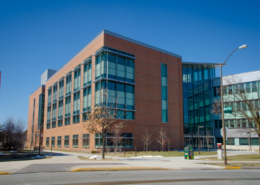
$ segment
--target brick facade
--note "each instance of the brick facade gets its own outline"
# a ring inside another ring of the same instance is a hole
[[[45,89],[45,115],[44,120],[46,123],[47,117],[47,106],[48,100],[47,96],[49,87],[59,80],[81,63],[87,58],[92,55],[92,100],[92,109],[95,102],[95,85],[93,82],[95,78],[95,52],[103,46],[111,47],[111,48],[133,54],[136,56],[135,63],[135,120],[121,120],[125,123],[125,127],[122,130],[122,132],[133,133],[133,149],[142,150],[144,149],[142,138],[146,129],[153,134],[154,139],[150,147],[151,150],[159,150],[161,146],[155,141],[161,127],[169,135],[171,148],[176,149],[182,149],[184,145],[183,132],[183,109],[182,86],[182,59],[178,57],[145,46],[117,36],[103,32],[69,62],[63,67],[46,82]],[[95,142],[94,135],[90,135],[90,149],[82,149],[82,135],[89,132],[84,128],[84,124],[82,121],[82,114],[80,114],[80,123],[74,124],[72,122],[72,116],[70,125],[65,126],[63,120],[63,126],[49,129],[46,129],[46,124],[44,124],[43,146],[48,149],[45,145],[46,137],[50,138],[50,147],[51,145],[51,137],[62,136],[62,143],[60,148],[57,147],[57,142],[56,140],[54,149],[81,151],[89,152],[90,151],[95,150]],[[167,64],[168,70],[168,123],[162,123],[161,88],[161,63]],[[79,134],[79,139],[78,148],[72,148],[72,136],[75,134]],[[70,147],[64,148],[64,135],[70,135]],[[83,88],[80,91],[80,111],[82,110],[83,102]],[[81,65],[81,88],[83,85],[83,65]],[[31,117],[31,98],[30,96],[29,117]],[[73,110],[73,94],[71,97],[71,110]],[[28,120],[28,131],[31,123]],[[72,73],[72,89],[73,87],[73,72]],[[28,141],[30,137],[30,132],[28,132]],[[64,115],[65,113],[65,102],[64,105]],[[64,82],[64,90],[66,85]]]

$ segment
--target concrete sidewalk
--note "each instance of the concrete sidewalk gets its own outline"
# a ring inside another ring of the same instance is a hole
[[[56,154],[52,158],[42,159],[37,159],[25,161],[5,162],[1,162],[0,168],[0,172],[17,173],[22,173],[45,172],[55,172],[70,171],[79,168],[112,168],[116,167],[125,168],[141,168],[145,167],[150,168],[156,168],[179,169],[222,169],[222,167],[214,165],[208,165],[205,163],[221,162],[223,161],[213,161],[199,160],[199,158],[204,157],[214,157],[212,156],[195,156],[195,160],[184,160],[184,157],[173,157],[151,158],[143,158],[139,159],[118,157],[109,156],[108,158],[118,159],[116,161],[94,160],[82,160],[77,157],[80,156],[93,156],[93,154],[80,153],[72,152],[68,152],[52,151]],[[255,152],[231,152],[227,155],[236,155],[251,154]]]

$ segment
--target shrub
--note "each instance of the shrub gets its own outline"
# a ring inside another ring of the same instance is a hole
[[[96,151],[91,151],[92,155],[93,154],[99,153]]]

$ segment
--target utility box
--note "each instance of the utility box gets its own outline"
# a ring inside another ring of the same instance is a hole
[[[218,159],[222,159],[221,160],[223,159],[222,147],[222,143],[217,143],[217,151]]]
[[[184,150],[184,159],[189,159],[187,160],[194,159],[194,156],[193,147],[185,147]]]

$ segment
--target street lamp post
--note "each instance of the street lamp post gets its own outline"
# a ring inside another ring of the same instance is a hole
[[[204,126],[198,126],[198,141],[199,153],[200,156],[200,144],[199,131],[200,128],[204,128]]]
[[[223,99],[223,83],[222,72],[222,68],[225,64],[226,62],[230,57],[236,50],[241,49],[247,48],[247,47],[246,43],[245,45],[243,45],[233,50],[226,60],[225,61],[225,62],[220,64],[221,66],[221,73],[220,71],[221,75],[221,103],[222,119],[222,123],[223,133],[223,137],[224,153],[224,164],[227,165],[226,150],[226,134],[224,120]]]

